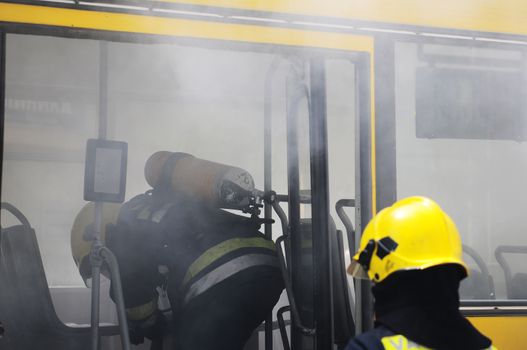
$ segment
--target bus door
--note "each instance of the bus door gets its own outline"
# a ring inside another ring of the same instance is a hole
[[[371,140],[370,56],[365,53],[353,53],[339,54],[315,51],[307,55],[280,58],[267,74],[265,102],[265,191],[267,195],[265,214],[282,225],[266,226],[266,233],[275,237],[282,254],[288,301],[277,310],[284,348],[303,349],[326,349],[335,344],[341,349],[347,341],[366,324],[371,323],[371,313],[361,311],[361,304],[368,301],[366,284],[355,284],[345,276],[345,268],[354,249],[363,223],[368,221],[372,211]],[[283,319],[286,312],[290,313],[290,340],[285,332]],[[276,110],[276,100],[285,99],[284,110]]]

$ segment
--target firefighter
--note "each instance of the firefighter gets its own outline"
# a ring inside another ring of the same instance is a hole
[[[461,280],[467,276],[468,270],[461,257],[462,253],[461,239],[454,223],[446,213],[432,200],[422,197],[410,197],[399,201],[378,213],[367,226],[361,239],[360,249],[353,258],[347,272],[355,277],[370,279],[373,283],[372,291],[374,298],[375,328],[351,340],[345,350],[410,349],[466,350],[495,349],[488,338],[483,335],[465,318],[460,314],[458,289]]]
[[[145,339],[157,340],[167,333],[173,334],[173,348],[179,350],[221,349],[242,349],[252,333],[272,310],[283,289],[283,282],[273,242],[259,232],[261,221],[254,215],[250,217],[234,214],[218,207],[218,203],[235,202],[244,201],[241,188],[252,181],[245,172],[241,178],[239,168],[230,168],[182,154],[166,152],[152,156],[146,166],[147,179],[154,183],[154,190],[138,195],[122,205],[117,216],[109,213],[102,216],[106,225],[103,239],[114,253],[119,263],[131,342],[137,345]],[[158,308],[158,295],[166,292],[170,301],[172,317],[168,318]],[[83,217],[93,215],[89,204],[77,217],[73,231],[81,231],[87,220]],[[87,259],[76,258],[84,278],[89,277],[83,268]],[[217,186],[214,191],[202,189],[206,184]],[[105,204],[108,211],[115,212],[114,205]],[[220,193],[222,198],[212,196],[211,192]],[[233,180],[242,178],[241,183],[233,183]],[[191,191],[193,185],[200,191]],[[208,172],[206,176],[198,171]]]

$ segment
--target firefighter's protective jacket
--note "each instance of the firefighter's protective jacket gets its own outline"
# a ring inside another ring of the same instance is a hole
[[[147,193],[135,197],[123,205],[116,225],[108,231],[108,245],[114,252],[120,264],[125,303],[129,319],[138,320],[146,318],[157,309],[157,287],[168,284],[168,290],[172,309],[176,310],[223,281],[248,268],[259,266],[278,268],[278,263],[274,243],[258,231],[260,224],[254,220],[211,207],[188,198],[177,198],[168,202],[158,203]],[[159,272],[160,265],[168,268],[168,279]]]

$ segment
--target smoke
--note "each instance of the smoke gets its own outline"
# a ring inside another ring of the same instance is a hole
[[[395,101],[394,106],[395,130],[378,128],[378,138],[395,132],[396,193],[399,198],[419,194],[436,199],[454,219],[465,243],[480,254],[494,278],[498,298],[507,298],[503,270],[493,255],[499,245],[526,245],[524,210],[527,200],[523,191],[526,172],[527,54],[517,46],[492,44],[483,47],[472,40],[442,40],[441,44],[401,41],[385,33],[385,38],[395,40]],[[299,189],[309,194],[311,190],[309,123],[311,50],[244,43],[172,42],[147,43],[113,42],[108,43],[108,138],[128,142],[127,200],[149,189],[144,174],[145,163],[149,156],[160,150],[188,153],[200,158],[242,168],[251,174],[258,189],[264,189],[264,118],[266,83],[273,66],[274,72],[268,86],[271,121],[272,190],[287,195],[290,175],[298,165]],[[24,212],[35,227],[49,285],[74,289],[79,293],[83,284],[72,258],[69,243],[70,229],[76,214],[83,204],[84,149],[86,139],[98,137],[99,42],[94,40],[8,34],[7,38],[6,107],[2,189],[2,201],[12,202]],[[329,51],[324,51],[327,113],[330,214],[339,230],[345,230],[333,207],[339,199],[356,198],[360,184],[357,180],[358,170],[357,124],[360,103],[357,88],[363,82],[357,73],[358,63]],[[333,2],[320,15],[333,15],[354,10],[353,16],[375,21],[373,4],[355,0],[352,5]],[[85,294],[77,310],[57,296],[67,290],[53,291],[59,314],[71,320],[85,321],[88,300]],[[268,19],[278,26],[312,23],[313,17],[288,24],[284,15],[270,14]],[[288,161],[288,147],[297,143],[299,164]],[[515,272],[525,272],[525,261],[516,255],[512,265]],[[274,214],[273,239],[283,234],[278,217]],[[300,216],[311,219],[311,205],[301,204]],[[337,38],[345,38],[344,27],[323,27],[325,34],[334,29],[341,32]],[[417,9],[414,18],[425,18],[429,7]],[[312,25],[309,33],[294,39],[301,43],[316,31]],[[299,13],[298,1],[284,12]],[[383,164],[377,164],[379,173],[391,170]],[[463,13],[478,10],[460,5]],[[2,215],[3,226],[14,223]],[[345,248],[346,261],[354,253]],[[240,17],[237,23],[249,24],[248,20]],[[294,131],[288,134],[288,117]],[[303,5],[307,13],[312,1]],[[393,10],[384,6],[377,12]]]
[[[248,50],[236,51],[166,44],[108,43],[108,138],[125,141],[128,145],[127,199],[150,188],[144,178],[145,160],[158,150],[189,153],[198,157],[243,168],[253,176],[257,187],[263,190],[264,180],[263,110],[265,79],[274,61],[281,61],[272,79],[270,89],[272,124],[272,189],[286,195],[288,178],[287,145],[287,104],[293,97],[289,93],[300,86],[309,87],[308,58],[297,54],[293,56]],[[84,143],[86,139],[97,137],[98,76],[97,71],[99,47],[96,41],[10,35],[8,43],[7,115],[6,160],[4,168],[3,199],[13,202],[25,211],[36,229],[48,280],[51,285],[76,287],[68,290],[84,290],[69,249],[69,232],[75,215],[82,205]],[[328,62],[328,114],[330,122],[330,151],[337,147],[342,153],[329,161],[338,171],[332,181],[332,200],[354,196],[354,174],[349,170],[354,168],[354,94],[354,67],[346,63]],[[296,116],[301,190],[310,190],[308,95],[299,96]],[[56,292],[57,310],[65,320],[86,321],[88,299],[77,308],[65,307],[63,293]],[[302,217],[311,218],[310,206],[302,205]],[[40,53],[40,60],[29,60],[37,46]],[[69,106],[57,113],[50,106]],[[280,224],[276,224],[274,238],[281,234]],[[23,66],[32,68],[24,72]]]

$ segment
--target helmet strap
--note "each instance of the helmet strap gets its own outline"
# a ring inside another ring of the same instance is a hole
[[[377,244],[375,240],[371,239],[372,240],[369,240],[365,247],[362,251],[359,256],[358,261],[365,270],[368,271],[370,266],[371,260],[373,256],[374,251]]]

